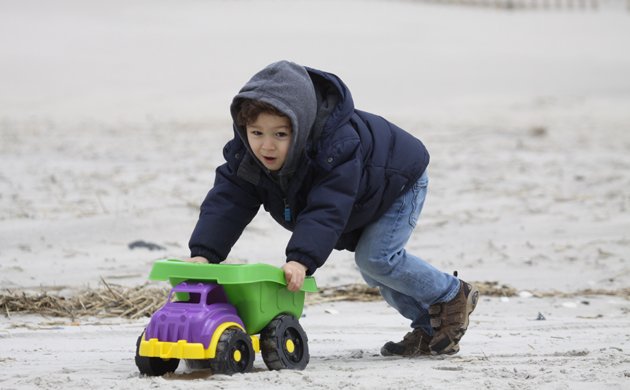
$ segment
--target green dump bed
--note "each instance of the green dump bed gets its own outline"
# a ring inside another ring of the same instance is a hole
[[[299,319],[303,310],[305,292],[317,292],[317,286],[313,277],[307,277],[301,290],[293,293],[287,289],[283,270],[267,264],[207,264],[183,262],[179,260],[170,259],[156,261],[148,278],[152,280],[168,281],[173,286],[185,281],[212,282],[222,285],[231,304],[235,306],[248,334],[257,334],[277,315],[283,313],[290,314]]]

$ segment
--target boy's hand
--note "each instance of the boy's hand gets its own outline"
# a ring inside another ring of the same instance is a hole
[[[298,262],[294,261],[289,261],[281,267],[284,272],[288,290],[292,291],[296,291],[300,290],[303,284],[306,274],[307,268],[302,264]]]
[[[201,256],[198,256],[190,258],[184,260],[184,261],[194,263],[209,263],[207,259]]]

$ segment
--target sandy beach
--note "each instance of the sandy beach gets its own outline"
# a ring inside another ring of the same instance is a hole
[[[70,295],[102,287],[102,281],[127,287],[143,285],[155,259],[187,257],[187,241],[196,221],[199,205],[214,180],[214,169],[222,163],[222,146],[232,136],[228,102],[255,71],[280,58],[335,72],[350,86],[358,108],[381,114],[423,140],[431,154],[429,195],[419,225],[406,248],[447,272],[457,270],[466,281],[495,282],[515,288],[516,296],[482,297],[457,356],[405,359],[380,357],[382,343],[403,337],[409,323],[383,302],[330,302],[307,305],[301,322],[309,337],[311,360],[305,371],[268,371],[258,356],[252,372],[229,377],[182,366],[173,375],[157,378],[140,377],[133,361],[135,341],[148,320],[104,317],[67,318],[11,313],[0,318],[0,389],[115,388],[244,388],[397,389],[416,388],[621,389],[630,387],[630,111],[630,14],[622,1],[602,1],[598,10],[506,10],[400,1],[167,1],[57,2],[0,0],[0,291]],[[282,264],[289,234],[261,211],[233,249],[227,262]],[[350,252],[335,252],[316,276],[319,287],[327,288],[362,282]],[[128,247],[138,239],[159,246],[158,250]]]

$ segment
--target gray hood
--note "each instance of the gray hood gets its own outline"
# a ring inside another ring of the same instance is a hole
[[[251,152],[244,127],[236,125],[236,116],[239,110],[242,99],[249,99],[262,101],[272,105],[282,112],[292,121],[292,136],[291,145],[285,163],[278,173],[280,177],[288,177],[294,173],[300,161],[300,157],[306,145],[317,114],[317,100],[314,87],[309,75],[304,67],[288,61],[279,61],[266,67],[251,78],[234,98],[231,107],[231,112],[234,123],[234,129]]]

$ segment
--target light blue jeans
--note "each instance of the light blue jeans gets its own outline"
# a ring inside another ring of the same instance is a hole
[[[427,307],[436,303],[450,301],[459,292],[459,280],[453,276],[440,271],[422,259],[407,252],[405,247],[415,227],[422,209],[427,192],[428,178],[426,171],[410,190],[398,197],[394,203],[380,219],[365,228],[355,250],[355,261],[363,277],[369,286],[378,288],[386,302],[411,321],[411,328],[421,328],[431,336],[433,332]]]

